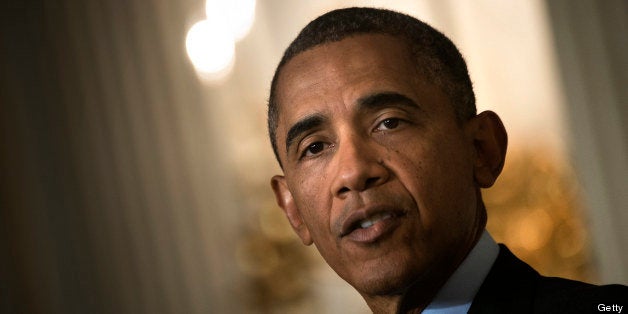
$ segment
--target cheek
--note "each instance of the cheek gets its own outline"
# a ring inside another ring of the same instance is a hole
[[[330,202],[327,191],[326,184],[326,176],[303,176],[293,186],[299,187],[295,194],[295,202],[300,211],[303,220],[313,237],[315,242],[319,240],[321,236],[329,232],[330,218]]]
[[[420,212],[422,222],[427,228],[436,221],[444,220],[458,216],[467,211],[466,207],[473,203],[474,191],[472,177],[472,168],[465,158],[465,154],[453,148],[459,147],[453,141],[444,141],[432,143],[428,142],[412,146],[407,145],[405,149],[391,149],[388,159],[395,160],[395,168],[398,178],[414,199]]]
[[[434,155],[433,165],[426,169],[428,181],[424,185],[426,193],[425,197],[426,207],[435,220],[434,225],[438,228],[460,229],[459,232],[467,232],[462,226],[470,225],[474,220],[476,204],[476,193],[473,178],[473,169],[464,152],[457,149],[459,146],[450,147],[444,146],[439,154]],[[457,232],[452,230],[453,233]]]
[[[300,208],[315,208],[322,198],[322,193],[324,190],[325,181],[325,176],[317,175],[317,170],[309,167],[303,167],[305,168],[296,170],[289,183],[291,187],[296,187],[295,199]]]

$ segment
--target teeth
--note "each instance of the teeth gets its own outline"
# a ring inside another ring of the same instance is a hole
[[[392,217],[392,213],[380,213],[382,214],[377,214],[360,222],[360,227],[363,228],[368,228],[370,227],[379,221],[382,220]]]
[[[362,228],[367,228],[373,225],[375,223],[371,220],[366,220],[362,222],[361,221],[360,226]]]

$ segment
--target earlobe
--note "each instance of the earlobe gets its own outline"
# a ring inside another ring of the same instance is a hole
[[[492,186],[503,169],[507,147],[507,134],[502,122],[498,115],[491,111],[484,111],[476,116],[470,123],[470,127],[473,128],[473,137],[476,153],[474,167],[474,178],[479,187],[486,188]]]
[[[274,192],[277,204],[284,212],[290,224],[294,230],[301,239],[304,244],[310,246],[313,242],[309,230],[302,219],[299,211],[294,201],[292,194],[289,190],[284,176],[275,175],[271,180],[271,185]]]

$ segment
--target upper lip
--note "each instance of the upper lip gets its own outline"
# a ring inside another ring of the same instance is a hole
[[[370,217],[383,213],[390,213],[393,218],[401,216],[405,213],[403,210],[386,206],[372,206],[370,207],[354,211],[343,221],[341,231],[340,237],[344,237],[350,233],[354,230],[360,227],[360,222]]]

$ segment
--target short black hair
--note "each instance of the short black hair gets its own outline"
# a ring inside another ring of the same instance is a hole
[[[268,128],[270,140],[276,157],[281,166],[281,161],[279,157],[276,136],[279,117],[279,105],[276,98],[278,77],[285,64],[298,54],[315,47],[324,44],[339,41],[351,36],[363,34],[382,34],[389,35],[403,39],[409,47],[419,70],[424,74],[428,80],[441,88],[446,93],[454,107],[458,122],[466,121],[476,115],[475,97],[472,85],[464,59],[459,51],[449,38],[429,25],[411,16],[390,10],[373,8],[354,8],[335,9],[317,18],[306,25],[288,47],[277,67],[272,80],[268,105]]]

